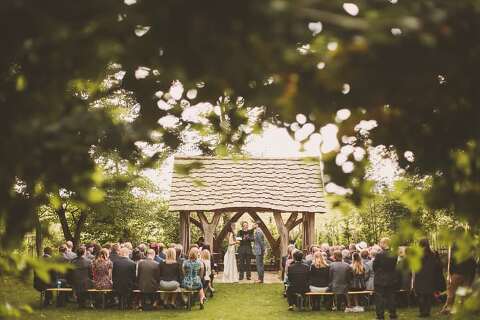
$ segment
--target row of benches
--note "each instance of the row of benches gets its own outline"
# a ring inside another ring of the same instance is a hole
[[[330,296],[336,296],[336,294],[332,292],[306,292],[305,296],[307,300],[307,306],[311,307],[311,298],[313,297]],[[362,295],[367,296],[368,300],[366,301],[370,302],[369,298],[375,295],[375,291],[366,290],[364,291],[352,291],[348,292],[347,296],[358,295]],[[297,307],[301,310],[303,309],[304,303],[304,299],[303,295],[298,294],[297,297]],[[397,290],[398,293],[406,294],[409,292],[406,290]]]
[[[198,294],[199,290],[189,290],[181,288],[176,289],[178,290],[171,291],[167,291],[157,290],[156,293],[162,294],[168,294],[187,295],[187,310],[191,311],[192,307],[192,303],[194,295]],[[46,290],[41,292],[40,297],[40,305],[42,305],[45,297],[45,292],[52,292],[56,293],[56,298],[57,300],[60,293],[72,293],[74,289],[70,288],[47,288]],[[111,293],[114,291],[111,289],[88,289],[87,292],[95,294],[102,294],[102,308],[106,308],[106,295]],[[133,294],[138,294],[143,293],[139,290],[132,290]]]

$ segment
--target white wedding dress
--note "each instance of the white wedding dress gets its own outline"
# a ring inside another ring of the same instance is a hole
[[[223,283],[235,283],[239,281],[239,276],[237,266],[235,251],[235,239],[233,238],[233,234],[229,233],[228,242],[229,243],[227,251],[224,256],[224,260]]]

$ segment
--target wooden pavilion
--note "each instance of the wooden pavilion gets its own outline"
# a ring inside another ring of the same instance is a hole
[[[180,214],[180,234],[181,244],[187,249],[190,244],[190,224],[194,224],[203,232],[205,240],[215,252],[219,252],[222,242],[226,236],[228,224],[238,221],[243,214],[247,213],[255,220],[260,220],[263,213],[272,212],[279,235],[277,240],[263,222],[261,227],[271,248],[277,258],[286,253],[289,239],[289,231],[301,224],[303,228],[303,245],[305,249],[315,242],[315,214],[326,212],[321,166],[318,159],[310,158],[244,158],[184,157],[176,156],[174,162],[175,168],[189,169],[189,174],[180,174],[178,170],[174,170],[171,187],[169,210]],[[216,235],[216,230],[222,216],[227,216],[229,220]],[[210,212],[211,220],[206,216]]]

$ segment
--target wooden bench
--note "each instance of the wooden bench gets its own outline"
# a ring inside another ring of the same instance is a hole
[[[306,292],[305,295],[307,299],[307,304],[310,308],[311,306],[311,299],[312,297],[321,296],[335,296],[335,293],[331,292]],[[376,292],[369,290],[366,290],[362,291],[350,291],[346,294],[349,296],[354,295],[365,295],[369,297],[374,296]],[[298,298],[297,296],[297,304],[303,306],[303,301],[301,301],[303,298],[300,294]],[[395,292],[402,293],[408,293],[408,291],[406,290],[399,290]],[[370,299],[366,300],[368,301],[367,307],[371,306],[370,305]],[[300,310],[302,309],[300,306]]]
[[[192,307],[193,296],[200,292],[197,290],[190,290],[179,288],[173,291],[169,291],[157,290],[156,293],[173,294],[171,293],[178,294],[187,294],[187,310],[191,311]],[[56,299],[58,299],[58,295],[63,292],[68,293],[74,292],[72,288],[47,288],[46,290],[41,292],[40,297],[40,305],[43,305],[45,291],[52,292],[56,292]],[[114,292],[114,290],[110,289],[88,289],[87,292],[97,294],[102,294],[102,308],[106,308],[106,294]],[[143,293],[139,290],[131,290],[135,294]]]

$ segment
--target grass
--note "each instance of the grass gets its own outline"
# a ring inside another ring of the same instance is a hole
[[[347,314],[339,312],[318,311],[294,312],[287,311],[287,305],[285,299],[281,295],[281,284],[266,284],[262,285],[248,284],[220,284],[216,286],[217,291],[214,298],[208,301],[204,310],[199,310],[197,305],[192,311],[176,310],[162,310],[149,312],[131,311],[121,311],[112,309],[102,310],[78,310],[73,303],[64,308],[50,307],[46,309],[38,309],[39,295],[29,284],[23,284],[10,279],[0,279],[0,301],[7,299],[12,303],[30,303],[35,309],[33,314],[21,316],[26,320],[50,320],[73,319],[77,320],[104,319],[108,320],[137,319],[141,320],[165,318],[172,319],[191,319],[240,320],[287,319],[291,320],[300,319],[348,320],[353,319],[375,319],[374,311],[362,313]],[[399,319],[417,319],[417,309],[399,309]],[[445,317],[437,316],[430,319],[446,319]]]

